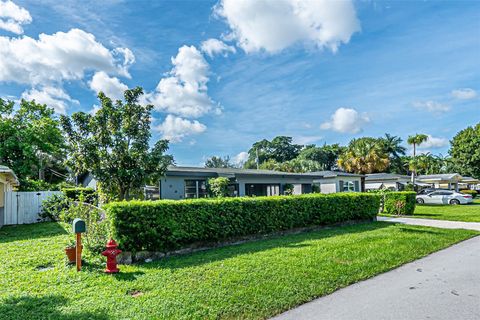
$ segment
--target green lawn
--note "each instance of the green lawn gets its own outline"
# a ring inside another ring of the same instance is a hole
[[[478,234],[467,230],[447,230],[376,222],[280,237],[232,246],[141,265],[121,266],[122,273],[112,276],[102,273],[103,266],[89,258],[84,271],[78,273],[65,265],[63,249],[67,234],[60,224],[52,223],[0,228],[0,319],[220,319],[260,319],[269,317],[350,284],[386,271]]]
[[[480,222],[480,199],[475,199],[473,204],[465,205],[456,205],[458,206],[450,205],[417,205],[414,213],[413,217],[420,218],[425,218],[443,220],[459,221],[474,222]]]

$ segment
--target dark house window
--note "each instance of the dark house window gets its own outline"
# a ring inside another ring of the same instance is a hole
[[[206,180],[185,180],[185,198],[189,199],[190,198],[203,198],[207,197],[208,193],[207,194]]]

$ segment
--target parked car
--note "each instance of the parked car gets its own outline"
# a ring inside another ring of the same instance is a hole
[[[426,194],[420,194],[416,196],[416,202],[420,204],[449,204],[453,205],[464,204],[468,204],[473,202],[472,196],[467,194],[462,194],[454,191],[448,190],[436,190]]]

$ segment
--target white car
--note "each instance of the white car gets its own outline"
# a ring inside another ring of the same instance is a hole
[[[449,204],[453,205],[464,204],[468,204],[473,202],[473,199],[471,195],[459,193],[454,191],[448,190],[438,190],[426,194],[416,195],[416,202],[419,204]]]

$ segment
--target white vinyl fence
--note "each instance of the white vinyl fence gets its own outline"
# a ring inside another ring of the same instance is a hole
[[[61,194],[61,191],[36,191],[34,192],[5,192],[4,221],[4,225],[26,224],[39,222],[39,214],[41,211],[41,207],[42,201],[54,194]]]

